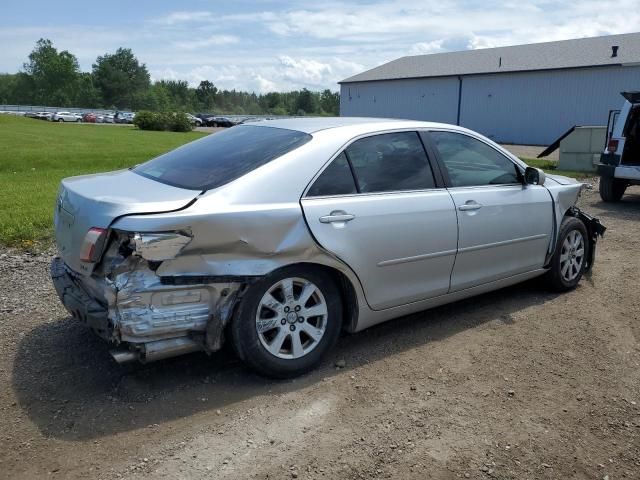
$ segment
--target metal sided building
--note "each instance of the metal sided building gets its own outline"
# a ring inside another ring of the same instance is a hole
[[[623,102],[622,91],[640,90],[640,33],[627,34],[455,52],[403,57],[341,81],[340,111],[342,116],[386,117],[423,120],[457,124],[477,131],[501,143],[548,145],[573,125],[606,125],[609,110],[619,108]]]

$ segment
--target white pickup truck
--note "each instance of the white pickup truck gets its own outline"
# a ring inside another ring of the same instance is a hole
[[[609,118],[607,128],[607,142],[599,164],[597,170],[601,178],[599,191],[602,199],[606,202],[616,202],[621,199],[629,185],[640,185],[640,90],[632,92],[622,92],[625,101],[621,110],[613,110],[609,112]]]

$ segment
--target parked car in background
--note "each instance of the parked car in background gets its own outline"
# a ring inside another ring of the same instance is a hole
[[[91,123],[96,123],[97,115],[94,113],[85,113],[82,117],[82,121],[84,122]]]
[[[230,341],[242,360],[262,374],[278,377],[296,376],[314,367],[333,345],[341,330],[358,331],[381,322],[544,275],[549,286],[558,291],[572,290],[593,264],[597,238],[606,228],[574,206],[584,184],[533,168],[482,135],[457,126],[426,122],[342,117],[277,120],[242,125],[202,138],[128,170],[63,179],[56,202],[55,227],[59,256],[52,261],[52,279],[60,299],[70,313],[116,347],[112,354],[117,361],[139,360],[147,362],[194,351],[214,352]]]
[[[49,120],[56,122],[79,122],[82,120],[75,114],[70,112],[64,111],[59,111],[52,114]]]
[[[200,112],[202,113],[197,113],[193,115],[203,120],[205,120],[216,115],[209,113],[204,113]]]
[[[50,120],[53,114],[45,111],[46,112],[36,112],[35,118],[37,119],[44,120]]]
[[[199,127],[203,125],[203,120],[189,113],[185,113],[185,114],[192,124],[193,125],[197,127]]]
[[[227,117],[219,116],[210,120],[211,126],[216,127],[226,127],[224,128],[235,126],[236,122]]]
[[[607,144],[600,158],[597,170],[600,177],[599,190],[601,198],[606,202],[615,202],[620,201],[629,185],[640,185],[640,90],[632,92],[621,92],[625,99],[621,110],[610,112],[607,128]]]
[[[135,113],[131,112],[116,112],[116,113],[113,118],[114,122],[112,123],[125,124],[132,124],[135,117]]]
[[[201,119],[202,123],[203,126],[207,126],[212,127],[213,125],[212,121],[215,116],[212,114],[203,113],[199,113],[195,115],[197,118]]]
[[[114,118],[115,118],[113,114],[106,114],[102,116],[102,122],[100,123],[111,123],[111,124],[115,123]]]

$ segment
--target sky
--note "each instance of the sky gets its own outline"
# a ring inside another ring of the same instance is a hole
[[[525,2],[515,0],[351,1],[215,0],[190,0],[186,2],[163,0],[19,0],[0,0],[0,72],[19,72],[39,37],[50,39],[59,50],[67,50],[76,55],[83,71],[89,71],[97,56],[113,52],[119,47],[131,48],[139,60],[146,64],[153,80],[168,79],[187,80],[193,87],[206,78],[222,89],[236,89],[261,93],[305,88],[338,90],[337,81],[402,56],[633,32],[640,24],[640,0],[585,0],[574,2],[555,0],[536,0]]]

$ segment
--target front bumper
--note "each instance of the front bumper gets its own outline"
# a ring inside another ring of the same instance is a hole
[[[596,249],[596,245],[598,241],[598,237],[603,237],[606,230],[606,227],[596,218],[584,212],[577,207],[573,207],[572,212],[573,215],[582,221],[587,229],[588,235],[588,239],[590,246],[585,271],[590,271],[595,260]]]

